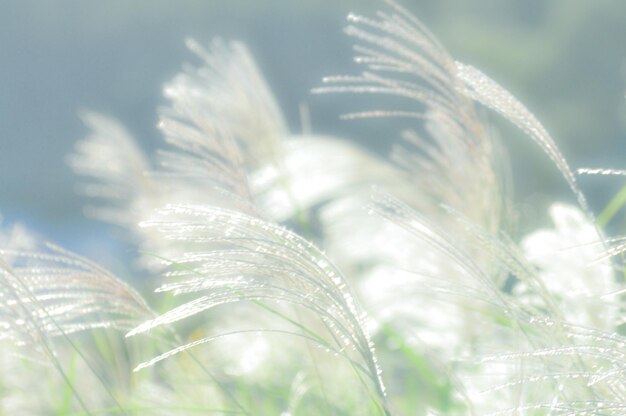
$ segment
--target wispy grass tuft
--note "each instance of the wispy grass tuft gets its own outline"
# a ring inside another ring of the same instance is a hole
[[[81,116],[93,133],[77,144],[68,164],[87,181],[80,189],[95,201],[87,213],[128,230],[138,247],[136,274],[152,276],[143,284],[156,290],[149,301],[125,282],[89,260],[51,244],[43,244],[19,227],[0,232],[0,339],[4,358],[0,362],[0,411],[9,414],[114,414],[449,415],[622,415],[626,408],[625,287],[619,255],[626,251],[623,237],[609,238],[597,226],[571,167],[540,121],[512,95],[475,68],[457,62],[422,23],[398,3],[389,0],[387,10],[370,17],[351,15],[346,33],[357,41],[355,61],[365,69],[360,75],[330,76],[314,92],[397,96],[399,108],[358,110],[342,117],[352,120],[381,117],[402,140],[385,159],[338,138],[290,132],[275,99],[245,45],[217,40],[206,48],[191,39],[186,43],[200,63],[186,66],[163,88],[168,104],[158,112],[164,147],[151,159],[115,119],[87,111]],[[506,151],[479,105],[495,111],[523,131],[548,155],[573,192],[578,206],[555,201],[548,213],[554,225],[519,236]],[[393,118],[404,117],[415,123],[412,129],[395,132]],[[580,169],[579,174],[624,175],[619,169]],[[619,200],[599,220],[605,222],[615,214]],[[36,392],[41,403],[27,399]]]

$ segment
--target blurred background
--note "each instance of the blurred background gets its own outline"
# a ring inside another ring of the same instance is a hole
[[[19,222],[56,243],[80,253],[119,272],[131,252],[111,227],[83,217],[84,198],[74,193],[77,180],[65,163],[66,156],[87,132],[76,113],[83,108],[102,112],[121,120],[149,153],[160,145],[156,108],[164,103],[160,87],[177,73],[183,62],[196,62],[183,45],[187,35],[207,44],[215,36],[244,41],[258,61],[294,131],[300,131],[299,106],[304,103],[310,110],[313,131],[353,139],[378,152],[384,153],[403,127],[410,127],[411,121],[339,121],[338,114],[368,107],[350,97],[312,96],[309,92],[325,75],[352,74],[359,69],[352,61],[351,40],[341,32],[349,11],[368,14],[385,7],[382,1],[274,0],[221,0],[62,1],[0,0],[0,211],[6,224]],[[603,0],[565,0],[548,2],[541,0],[402,0],[440,39],[458,60],[477,66],[516,95],[548,128],[573,167],[626,168],[626,41],[626,2]],[[543,217],[537,214],[553,199],[572,201],[566,186],[547,158],[515,129],[493,116],[514,165],[516,200],[524,213],[539,224]],[[597,213],[624,184],[619,178],[585,177],[580,180]]]

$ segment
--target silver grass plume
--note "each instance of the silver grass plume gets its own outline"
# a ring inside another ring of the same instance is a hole
[[[242,44],[235,42],[226,44],[216,39],[207,51],[193,40],[188,40],[187,45],[202,61],[203,65],[198,67],[188,66],[165,87],[164,94],[171,102],[169,107],[162,110],[159,125],[167,141],[175,150],[160,152],[160,163],[167,174],[188,188],[195,184],[196,190],[211,194],[203,202],[210,202],[215,205],[222,201],[237,209],[252,212],[256,209],[250,205],[252,193],[247,180],[248,175],[261,165],[274,164],[280,159],[278,142],[288,134],[282,115],[248,51]]]
[[[375,183],[380,185],[393,183],[398,173],[379,162],[373,170],[369,164],[376,162],[376,158],[337,138],[312,135],[293,135],[288,129],[274,97],[245,46],[237,42],[225,43],[220,40],[214,41],[209,49],[205,49],[195,41],[189,39],[186,44],[203,61],[200,67],[187,66],[164,89],[165,96],[170,99],[170,106],[161,111],[160,127],[172,149],[160,153],[162,174],[180,179],[180,187],[190,187],[194,182],[204,194],[209,183],[215,195],[202,201],[187,201],[192,203],[209,202],[212,206],[221,204],[277,221],[289,220],[316,205]],[[325,159],[327,164],[322,170],[316,162]]]
[[[152,312],[142,297],[127,284],[96,264],[82,257],[49,243],[38,246],[30,236],[31,243],[28,248],[12,245],[0,247],[0,259],[4,259],[0,265],[3,292],[2,313],[8,315],[2,322],[4,329],[2,339],[15,342],[19,345],[28,345],[27,339],[36,339],[54,337],[97,328],[110,328],[125,329],[151,316]],[[25,314],[24,318],[19,320],[11,316],[15,313]]]
[[[97,201],[97,205],[86,206],[85,210],[88,215],[124,227],[131,227],[136,223],[145,206],[150,204],[150,199],[154,198],[154,184],[147,175],[151,168],[149,161],[130,133],[115,119],[91,111],[82,111],[81,118],[90,131],[90,135],[75,144],[75,152],[67,157],[67,162],[76,173],[89,179],[78,187],[80,192]]]
[[[39,405],[25,404],[17,390],[12,390],[1,396],[2,410],[9,411],[18,405],[21,412],[29,409],[37,413],[52,413],[64,408],[68,411],[76,406],[87,413],[89,408],[113,406],[123,409],[117,398],[122,382],[112,388],[107,378],[120,376],[127,381],[127,374],[114,374],[111,370],[106,377],[94,366],[94,361],[102,361],[104,357],[93,355],[94,351],[83,351],[85,337],[71,336],[77,332],[91,334],[94,329],[111,329],[123,331],[155,315],[144,300],[134,289],[94,263],[54,245],[37,243],[35,236],[20,231],[21,238],[15,238],[16,231],[2,232],[0,238],[3,244],[0,248],[0,325],[2,332],[0,339],[2,350],[13,362],[2,362],[3,374],[2,383],[29,383],[32,389],[41,391]],[[51,384],[70,392],[65,407],[56,407]],[[34,367],[30,370],[24,365],[19,376],[10,371],[20,362],[22,366],[28,362]],[[75,383],[72,367],[81,372],[81,384]],[[113,362],[122,363],[121,357],[114,357]],[[9,234],[14,238],[3,238]]]
[[[464,83],[465,93],[474,100],[481,103],[500,114],[520,129],[536,142],[549,157],[564,177],[581,207],[586,213],[590,212],[585,196],[579,188],[574,174],[555,142],[543,126],[529,110],[511,94],[477,69],[470,66],[457,62],[457,75]]]
[[[452,178],[445,186],[435,186],[435,189],[454,189],[459,191],[450,195],[480,195],[471,205],[447,204],[457,209],[497,203],[502,190],[490,170],[493,156],[487,135],[488,129],[483,126],[468,99],[479,102],[499,113],[527,134],[550,157],[564,177],[584,210],[588,211],[586,200],[579,188],[574,174],[551,137],[535,117],[509,93],[475,68],[455,61],[421,22],[392,0],[386,0],[393,12],[389,13],[379,12],[377,20],[351,14],[348,18],[354,25],[346,29],[347,33],[364,44],[355,46],[355,51],[360,54],[354,59],[368,68],[361,76],[326,77],[324,81],[335,85],[315,90],[319,92],[342,92],[384,94],[414,99],[425,107],[422,111],[406,111],[380,110],[349,114],[346,118],[369,117],[410,117],[434,122],[443,132],[443,141],[437,134],[433,135],[436,145],[430,145],[413,132],[405,133],[411,142],[427,155],[426,159],[410,155],[406,165],[423,165],[431,180],[436,180],[459,169],[461,173]],[[472,183],[462,177],[471,171],[476,185],[467,189]],[[460,166],[457,155],[470,163]],[[497,211],[487,217],[499,218]],[[499,227],[496,221],[495,228],[487,227],[495,232]],[[484,188],[493,192],[486,195]],[[466,188],[459,190],[459,183]],[[491,212],[487,208],[482,214]]]
[[[388,1],[392,8],[392,14],[379,12],[376,19],[350,14],[347,19],[352,23],[345,32],[357,40],[355,61],[367,68],[360,76],[334,76],[323,79],[328,86],[315,89],[316,93],[352,93],[396,96],[409,99],[414,103],[410,109],[401,111],[380,109],[344,115],[349,119],[367,117],[407,117],[426,122],[425,128],[426,138],[412,129],[402,133],[403,143],[395,148],[392,156],[395,162],[409,173],[415,192],[420,194],[423,201],[418,208],[430,210],[433,215],[437,215],[438,206],[443,203],[460,210],[469,210],[468,217],[496,233],[501,227],[506,208],[504,185],[495,173],[498,152],[489,128],[479,117],[471,101],[459,91],[456,63],[429,31],[416,19],[397,4]]]
[[[220,305],[245,301],[262,302],[283,302],[299,306],[314,313],[323,322],[331,337],[326,339],[305,331],[299,335],[337,354],[345,357],[371,380],[384,407],[384,390],[372,343],[366,329],[365,318],[352,297],[341,274],[317,248],[298,235],[272,223],[234,211],[211,206],[173,205],[160,210],[160,219],[142,225],[155,228],[170,240],[189,245],[182,257],[166,260],[178,269],[168,274],[175,282],[163,284],[157,291],[177,294],[191,294],[202,295],[173,309],[168,312],[133,329],[126,336],[133,336],[163,325],[167,325],[187,318]],[[187,349],[214,340],[214,335],[180,346],[139,365],[137,369],[144,368]]]

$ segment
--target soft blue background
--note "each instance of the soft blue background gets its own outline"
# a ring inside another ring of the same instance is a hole
[[[76,114],[83,107],[119,117],[150,151],[159,144],[160,136],[156,129],[156,107],[163,104],[160,87],[177,72],[182,62],[193,59],[183,46],[183,38],[190,35],[205,43],[217,36],[245,41],[259,62],[294,130],[299,129],[298,106],[303,101],[309,104],[315,131],[349,137],[383,153],[400,128],[411,123],[338,122],[338,113],[362,108],[351,98],[309,96],[309,90],[325,75],[357,71],[351,60],[351,42],[342,32],[348,11],[367,13],[384,4],[377,1],[76,1],[0,1],[0,209],[6,223],[21,222],[52,240],[120,271],[131,249],[119,244],[112,228],[82,217],[84,200],[73,192],[77,181],[63,160],[86,131]],[[625,116],[624,93],[626,86],[626,3],[616,1],[464,0],[407,0],[402,2],[429,26],[459,59],[477,65],[527,103],[553,134],[573,166],[601,166],[626,168]],[[571,200],[564,183],[544,156],[511,127],[502,123],[503,140],[509,144],[515,169],[518,200],[529,206],[542,206],[555,197]],[[619,179],[583,178],[583,187],[590,193],[593,206],[600,209],[622,184]]]

